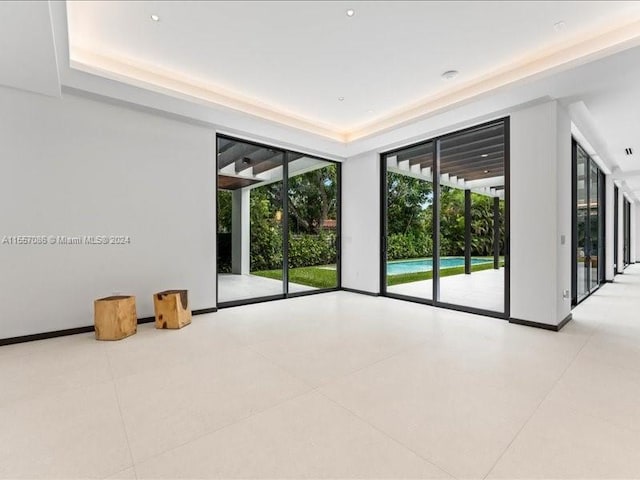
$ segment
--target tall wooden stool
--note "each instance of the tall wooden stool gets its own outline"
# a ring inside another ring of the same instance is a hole
[[[135,296],[113,296],[94,300],[94,317],[95,335],[97,340],[120,340],[136,333],[137,329],[137,320]]]
[[[188,304],[188,294],[187,290],[168,290],[154,294],[155,327],[159,329],[179,329],[191,323],[192,314]]]

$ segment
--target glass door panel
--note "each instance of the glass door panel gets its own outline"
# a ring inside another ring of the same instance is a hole
[[[599,264],[600,242],[599,200],[599,171],[596,164],[591,159],[590,163],[589,188],[589,278],[588,289],[593,292],[599,285]]]
[[[297,293],[319,289],[334,288],[338,287],[338,214],[339,210],[338,197],[339,190],[338,165],[334,163],[304,156],[300,154],[288,153],[288,225],[289,233],[288,256],[288,293]]]
[[[578,146],[576,160],[577,190],[576,188],[577,198],[576,210],[577,230],[576,258],[577,266],[576,273],[577,277],[576,284],[576,297],[578,302],[588,295],[589,275],[588,251],[589,253],[588,237],[589,205],[588,190],[588,165],[589,159]]]
[[[386,249],[384,277],[386,292],[397,295],[428,300],[433,299],[433,221],[434,217],[433,204],[433,142],[428,142],[418,146],[410,147],[385,156],[386,168],[386,231],[385,241]]]
[[[439,292],[438,302],[495,312],[505,312],[505,210],[504,206],[506,147],[504,122],[497,122],[446,136],[439,140],[438,157],[438,171],[440,184],[438,201],[439,209],[439,260],[438,264]]]
[[[283,175],[284,151],[224,137],[218,137],[217,174],[218,196],[217,208],[218,228],[218,303],[285,295],[282,277],[283,265],[283,232],[282,223],[283,201]]]

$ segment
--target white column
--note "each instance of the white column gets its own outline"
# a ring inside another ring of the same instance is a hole
[[[605,254],[606,261],[605,268],[605,279],[608,281],[612,281],[615,275],[614,266],[616,264],[616,260],[614,257],[614,241],[615,237],[614,232],[615,193],[612,175],[605,175],[605,192],[606,196],[605,201]]]
[[[511,116],[510,128],[511,132],[510,157],[511,183],[510,224],[511,234],[510,248],[511,274],[511,317],[515,320],[523,320],[558,326],[571,312],[571,264],[571,126],[568,114],[553,101],[514,112]]]
[[[249,274],[250,268],[250,189],[243,188],[234,190],[232,196],[232,273],[237,274]]]
[[[347,288],[374,293],[380,293],[380,217],[379,211],[380,199],[380,159],[377,153],[373,152],[348,159],[342,164],[342,237],[341,241],[342,249],[342,285]]]

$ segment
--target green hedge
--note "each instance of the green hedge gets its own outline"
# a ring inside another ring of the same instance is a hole
[[[290,236],[289,247],[289,264],[290,268],[324,265],[332,264],[336,263],[336,238],[335,234],[329,233],[322,233],[319,235],[294,235]]]
[[[333,264],[336,263],[336,249],[335,245],[336,237],[334,233],[322,233],[318,235],[291,235],[289,241],[289,264],[290,268]],[[265,228],[260,231],[258,235],[252,235],[251,244],[251,271],[277,270],[282,268],[282,236],[279,228]]]
[[[409,233],[407,234],[392,234],[388,237],[387,250],[387,256],[389,260],[395,260],[413,258],[422,258],[432,256],[433,248],[431,236],[421,234]]]

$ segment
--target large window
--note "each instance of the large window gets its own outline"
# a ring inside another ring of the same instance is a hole
[[[508,318],[508,253],[506,237],[508,226],[508,119],[503,119],[392,151],[382,155],[383,214],[381,291],[389,296]]]
[[[604,250],[604,176],[597,165],[577,142],[573,139],[573,169],[574,173],[573,186],[574,209],[573,214],[573,266],[572,301],[574,305],[578,303],[595,291],[604,280],[605,271]]]
[[[304,294],[338,288],[340,284],[339,232],[340,228],[340,164],[293,152],[218,135],[217,144],[217,237],[218,305],[223,306]]]
[[[619,190],[617,186],[614,186],[614,258],[613,262],[614,266],[614,275],[619,272]]]
[[[630,263],[631,261],[631,242],[631,205],[629,201],[625,197],[623,204],[623,260],[625,269]]]

